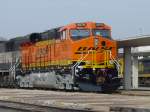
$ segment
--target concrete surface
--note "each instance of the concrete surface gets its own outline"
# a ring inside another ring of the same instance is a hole
[[[48,90],[33,90],[15,89],[0,89],[0,100],[10,101],[23,102],[21,103],[35,104],[39,105],[50,106],[66,108],[71,108],[86,109],[98,111],[103,112],[109,112],[111,106],[112,109],[113,107],[120,108],[126,107],[131,108],[137,108],[150,110],[150,91],[141,91],[143,92],[135,91],[123,91],[121,94],[123,95],[117,94],[119,93],[113,94],[107,94],[93,93],[73,92],[52,91]]]

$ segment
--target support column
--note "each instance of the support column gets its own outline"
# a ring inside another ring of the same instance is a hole
[[[125,47],[124,50],[124,88],[125,90],[129,90],[132,89],[132,66],[131,63],[132,65],[131,60],[132,62],[131,57],[131,47]]]
[[[138,87],[138,56],[134,56],[133,58],[132,69],[132,87],[133,89],[137,89]]]

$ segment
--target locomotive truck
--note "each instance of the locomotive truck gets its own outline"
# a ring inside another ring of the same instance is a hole
[[[112,39],[111,34],[111,27],[103,23],[87,22],[81,23],[74,23],[61,27],[53,29],[48,32],[38,33],[34,33],[29,36],[28,41],[22,42],[20,46],[19,53],[20,51],[20,57],[15,64],[11,67],[10,72],[11,77],[15,86],[22,88],[43,88],[56,89],[71,90],[94,91],[108,91],[117,90],[120,85],[120,79],[118,76],[119,65],[117,61],[117,46],[116,41]],[[6,79],[3,81],[7,81]]]

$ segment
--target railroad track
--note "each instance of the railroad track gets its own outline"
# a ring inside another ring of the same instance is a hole
[[[0,112],[150,112],[150,106],[149,108],[150,102],[150,91],[122,91],[124,95],[118,94],[104,94],[92,93],[72,92],[52,91],[35,90],[15,89],[2,89],[1,87],[0,92]],[[134,95],[129,95],[129,94],[133,94]]]
[[[43,106],[31,104],[21,103],[19,102],[5,101],[0,100],[0,112],[96,112],[91,110],[85,109],[75,109],[63,108],[53,107],[47,106]]]

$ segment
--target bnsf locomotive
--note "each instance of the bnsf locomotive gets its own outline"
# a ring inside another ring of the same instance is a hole
[[[54,29],[53,30],[48,37],[46,34],[48,32],[40,33],[34,33],[29,36],[29,41],[23,42],[20,46],[20,60],[12,66],[12,70],[16,70],[13,72],[13,77],[15,85],[22,88],[43,88],[58,89],[71,90],[94,91],[105,91],[116,90],[120,85],[120,80],[118,77],[118,62],[116,61],[117,57],[117,49],[116,42],[111,37],[111,28],[107,25],[103,23],[87,22],[83,23],[75,23]]]

